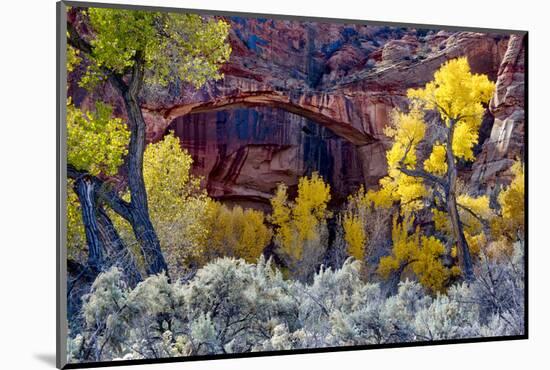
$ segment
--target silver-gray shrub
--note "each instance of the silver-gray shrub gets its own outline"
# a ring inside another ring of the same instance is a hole
[[[522,334],[524,309],[523,258],[521,247],[517,246],[513,257],[497,262],[482,258],[477,266],[476,281],[469,284],[458,284],[449,288],[446,294],[431,296],[415,281],[402,281],[395,296],[386,297],[378,284],[365,282],[362,278],[360,261],[347,260],[340,269],[321,268],[309,284],[284,278],[271,262],[260,258],[255,265],[231,258],[218,259],[201,268],[193,278],[185,282],[171,282],[163,275],[149,277],[132,289],[126,287],[119,269],[112,268],[98,276],[89,294],[83,297],[81,316],[85,324],[79,333],[71,333],[67,346],[69,361],[100,361],[118,359],[152,358],[257,351],[422,341]]]

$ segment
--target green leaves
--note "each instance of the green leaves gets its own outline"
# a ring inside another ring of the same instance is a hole
[[[229,30],[229,24],[221,20],[210,19],[206,20],[197,15],[189,14],[165,14],[164,19],[164,30],[167,35],[165,52],[172,56],[172,60],[162,60],[169,57],[166,53],[160,54],[159,62],[164,63],[168,70],[156,70],[156,76],[152,77],[162,83],[167,81],[173,72],[181,80],[193,84],[197,89],[210,79],[219,79],[223,76],[218,70],[220,66],[228,60],[231,52],[230,45],[226,41]]]
[[[87,74],[82,78],[81,85],[88,87],[94,86],[102,77],[101,69],[105,68],[117,74],[125,75],[140,57],[145,67],[146,82],[159,84],[165,86],[171,81],[178,79],[192,84],[198,88],[205,84],[209,79],[218,79],[223,76],[218,70],[221,65],[229,59],[231,48],[226,42],[229,26],[225,21],[213,19],[207,19],[195,14],[166,13],[131,10],[96,8],[90,8],[87,12],[94,36],[91,41],[92,53],[89,57],[90,63]]]
[[[112,107],[103,103],[97,102],[95,106],[95,111],[84,111],[76,107],[69,101],[67,105],[67,159],[69,164],[80,170],[88,171],[92,176],[101,173],[108,175],[115,175],[124,161],[124,157],[127,153],[127,146],[129,141],[130,133],[121,118],[112,118]]]
[[[66,63],[68,72],[72,72],[75,68],[77,66],[78,66],[81,61],[79,50],[75,49],[69,45],[67,47],[67,61]]]

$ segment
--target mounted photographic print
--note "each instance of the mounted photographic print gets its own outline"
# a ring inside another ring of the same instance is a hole
[[[70,368],[119,364],[134,364],[527,338],[526,112],[527,32],[441,26],[71,2],[58,4],[58,367]]]

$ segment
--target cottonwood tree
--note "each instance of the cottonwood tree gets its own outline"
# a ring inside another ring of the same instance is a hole
[[[365,229],[365,221],[362,219],[360,214],[348,211],[345,212],[341,221],[344,231],[344,238],[346,242],[348,254],[359,261],[363,261],[365,254],[365,247],[367,240]]]
[[[146,127],[139,101],[139,97],[144,83],[166,85],[174,79],[193,84],[197,88],[205,84],[208,79],[220,79],[219,66],[230,58],[230,47],[226,42],[229,26],[223,20],[205,19],[198,15],[101,8],[74,8],[69,11],[67,30],[68,45],[76,51],[69,53],[71,58],[80,58],[86,71],[80,82],[82,86],[92,88],[101,83],[110,83],[118,92],[124,103],[130,134],[125,163],[130,201],[126,201],[113,192],[102,193],[98,195],[101,200],[130,223],[144,258],[146,273],[153,274],[168,270],[161,250],[160,243],[150,218],[146,189],[143,174],[143,155],[146,144]],[[97,185],[87,190],[95,192],[102,187],[102,180],[78,165],[69,166],[68,176],[74,179],[85,178]],[[85,219],[85,228],[91,239],[96,238],[98,231]]]
[[[472,259],[459,212],[460,205],[457,199],[457,161],[462,160],[470,161],[475,160],[473,150],[478,141],[478,134],[485,108],[483,104],[489,103],[494,89],[494,84],[484,75],[472,74],[467,59],[463,57],[446,62],[435,74],[434,79],[423,88],[408,90],[408,96],[411,101],[408,112],[396,112],[394,116],[394,127],[390,127],[385,133],[394,140],[394,145],[387,151],[388,175],[380,181],[381,191],[371,193],[371,198],[376,205],[389,206],[399,202],[403,213],[414,211],[424,208],[428,199],[435,199],[435,204],[444,210],[449,220],[452,238],[456,246],[457,255],[464,278],[470,282],[473,278],[473,268]],[[427,133],[428,124],[424,118],[429,111],[436,113],[437,118],[429,123],[437,133],[438,140],[432,142]],[[421,145],[431,145],[431,154],[422,162],[417,156]]]

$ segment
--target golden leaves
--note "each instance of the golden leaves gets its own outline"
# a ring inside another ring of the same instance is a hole
[[[440,258],[445,252],[445,247],[440,240],[432,236],[428,237],[421,234],[419,228],[410,233],[415,219],[411,216],[407,216],[399,223],[396,215],[393,220],[392,235],[392,240],[393,244],[391,254],[381,258],[378,268],[378,273],[382,276],[386,278],[393,272],[400,272],[406,269],[410,269],[417,277],[420,283],[428,289],[434,292],[440,292],[444,291],[448,280],[454,273],[451,269],[446,268],[442,263]]]
[[[271,220],[276,227],[276,239],[283,253],[295,260],[299,260],[302,256],[303,242],[310,240],[314,240],[318,235],[319,227],[325,225],[330,213],[327,209],[327,205],[331,198],[330,193],[330,186],[324,182],[318,173],[314,172],[311,177],[301,177],[298,186],[298,194],[294,202],[289,202],[287,198],[287,193],[286,186],[281,184],[278,188],[274,197],[271,201],[273,211]]]

